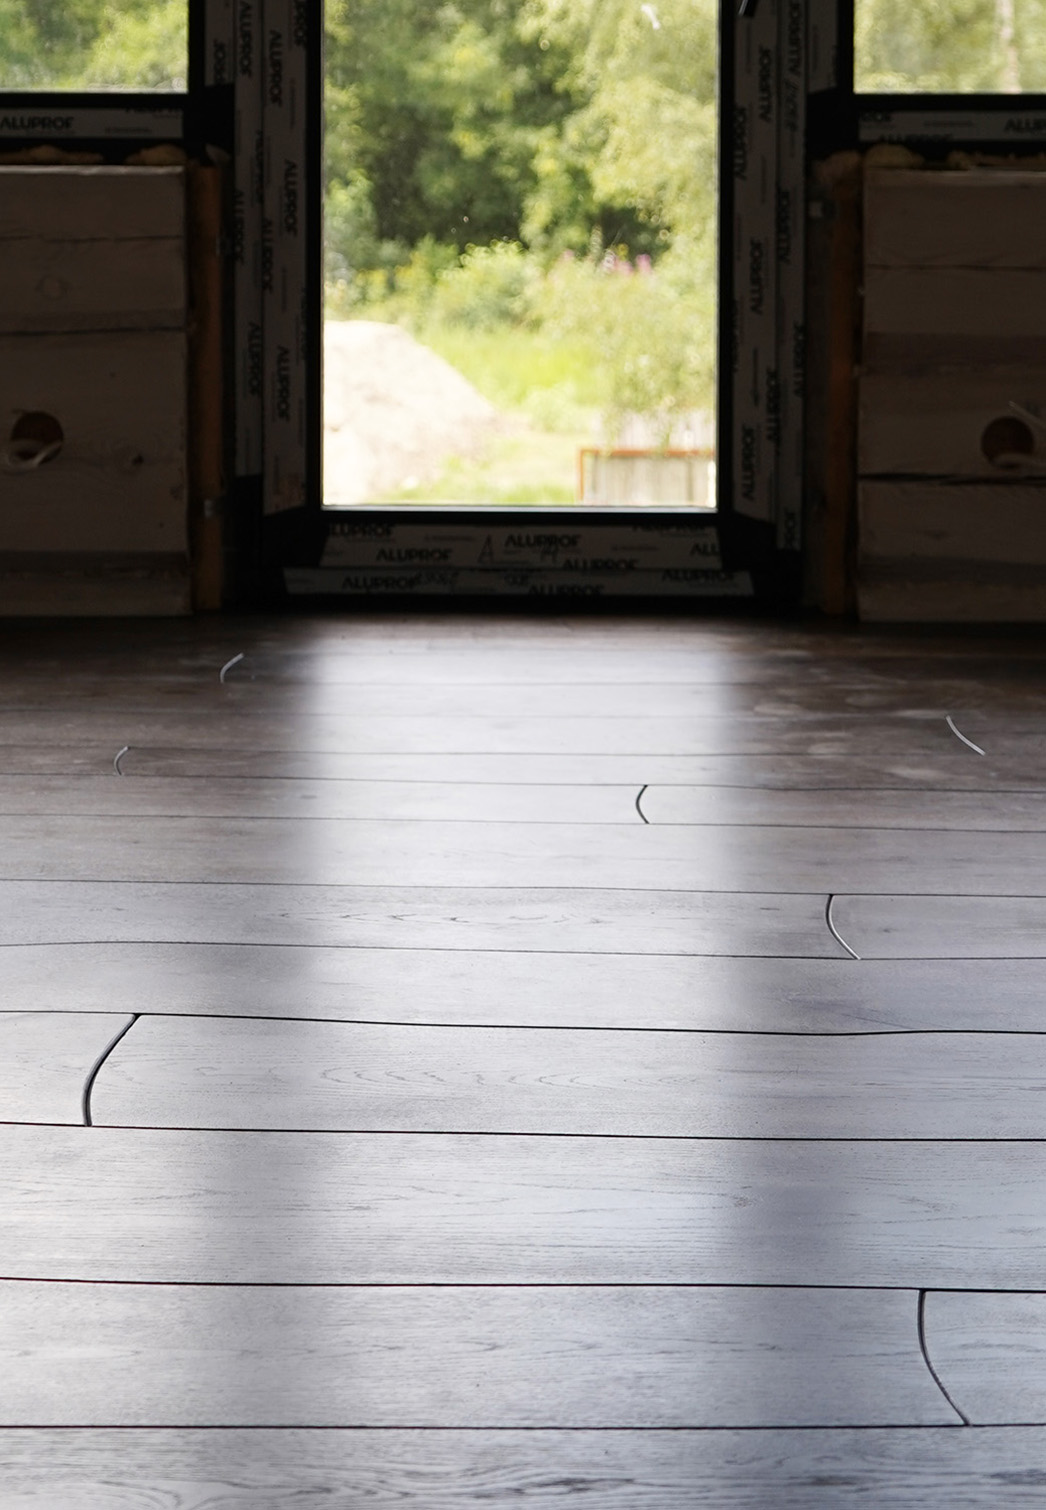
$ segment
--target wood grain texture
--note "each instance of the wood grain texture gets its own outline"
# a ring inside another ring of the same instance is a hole
[[[934,757],[941,748],[940,708],[915,705],[915,716],[901,718],[841,706],[813,713],[783,704],[761,715],[729,714],[644,718],[625,710],[614,716],[488,717],[431,718],[410,714],[356,719],[351,713],[297,709],[266,710],[263,704],[219,703],[217,698],[200,698],[184,706],[120,711],[100,703],[75,710],[77,734],[94,744],[118,739],[120,745],[217,752],[241,749],[301,757],[306,752],[338,757],[393,756],[576,756],[676,757],[757,755],[779,757],[842,755],[886,759]],[[0,714],[0,744],[51,743],[69,732],[70,712],[59,707],[52,709],[4,709]],[[1038,752],[1030,716],[1022,728],[1018,718],[1010,719],[1007,743],[1012,754]]]
[[[464,1028],[170,1018],[142,1018],[109,1056],[94,1089],[95,1125],[357,1131],[540,1133],[642,1137],[903,1138],[1046,1138],[1046,1035],[926,1034],[805,1036]]]
[[[860,389],[858,469],[863,474],[913,474],[926,476],[1000,479],[1003,470],[986,456],[981,443],[985,428],[995,419],[1010,415],[1009,403],[1034,404],[1043,384],[1043,368],[982,367],[974,364],[968,367],[861,373]]]
[[[1046,1219],[1041,1198],[1041,1147],[1034,1143],[819,1143],[755,1139],[698,1142],[620,1139],[155,1131],[0,1127],[4,1220],[0,1235],[0,1273],[11,1278],[225,1284],[695,1284],[1046,1289]]]
[[[0,288],[0,330],[9,333],[182,329],[186,322],[186,270],[184,237],[95,240],[46,239],[35,236],[4,244],[5,277]]]
[[[0,1430],[0,1493],[7,1510],[142,1510],[144,1503],[170,1510],[326,1510],[333,1506],[413,1507],[417,1510],[474,1510],[474,1506],[515,1507],[529,1498],[599,1506],[601,1510],[692,1510],[696,1504],[729,1505],[735,1510],[841,1510],[913,1510],[999,1510],[1001,1494],[1007,1507],[1041,1506],[1046,1446],[1042,1429],[924,1427],[909,1429],[826,1429],[592,1432],[351,1430]]]
[[[886,789],[1038,792],[1041,788],[1041,759],[1029,746],[1020,751],[994,748],[977,761],[956,745],[940,715],[946,741],[938,734],[934,752],[844,750],[827,742],[826,752],[809,756],[548,756],[358,755],[302,751],[223,751],[132,746],[120,765],[126,777],[210,779],[449,782],[470,785],[541,783],[567,785],[589,780],[592,785],[639,787],[652,784],[779,790],[879,790]],[[88,740],[66,754],[47,746],[0,743],[0,773],[84,771],[86,752],[96,752],[96,773],[112,772],[112,745]],[[992,727],[980,712],[977,721]]]
[[[177,776],[115,780],[110,751],[107,773],[71,781],[68,777],[0,775],[0,815],[29,814],[250,817],[289,819],[307,823],[351,819],[480,823],[641,823],[635,804],[637,785],[472,784],[465,782],[345,782],[288,778],[211,777],[205,781]],[[1030,814],[1035,808],[1030,797],[1019,810]],[[120,769],[134,769],[135,762],[125,756]]]
[[[143,168],[110,166],[66,168],[3,165],[0,169],[0,241],[36,236],[70,239],[111,241],[115,237],[179,237],[184,227],[184,171],[180,168]]]
[[[84,550],[71,556],[49,551],[6,553],[0,561],[0,616],[65,618],[108,617],[116,619],[175,616],[190,613],[191,603],[188,556],[183,553],[95,554]]]
[[[187,170],[187,248],[190,333],[188,380],[188,437],[189,507],[193,580],[193,607],[196,613],[221,611],[225,584],[224,522],[218,503],[227,493],[226,472],[227,426],[225,324],[225,201],[227,197],[226,170],[196,163]]]
[[[960,172],[873,169],[866,173],[864,191],[865,260],[868,265],[892,267],[1041,268],[1046,260],[1039,230],[1043,215],[1044,187],[1041,173],[992,167]]]
[[[983,563],[1018,563],[1027,566],[1046,561],[1046,491],[1040,484],[1001,479],[996,471],[996,481],[977,484],[963,482],[888,480],[862,481],[859,486],[859,512],[862,556],[870,563],[877,560],[892,562],[898,571],[904,563],[942,563],[965,564],[972,575],[983,570]]]
[[[1031,1293],[932,1293],[926,1298],[925,1329],[927,1349],[933,1365],[952,1399],[973,1424],[1046,1425],[1046,1292]]]
[[[4,1425],[283,1425],[477,1427],[622,1427],[945,1424],[955,1417],[922,1363],[915,1324],[915,1296],[904,1292],[626,1288],[245,1289],[241,1287],[76,1286],[0,1283],[0,1354],[6,1386],[0,1412]],[[77,1367],[86,1348],[93,1366]]]
[[[819,790],[758,790],[728,787],[653,786],[648,786],[641,798],[641,809],[649,824],[813,827],[818,829],[855,828],[937,830],[1042,832],[1046,827],[1046,787],[1040,792],[1009,793],[986,789],[970,792],[947,790],[906,791],[893,789]],[[0,781],[0,807],[10,811],[9,783]],[[962,728],[962,713],[955,720]]]
[[[901,623],[1034,624],[1046,623],[1046,594],[1040,566],[1011,563],[996,564],[975,572],[963,562],[919,570],[916,564],[868,561],[858,582],[858,602],[861,618],[870,623]]]
[[[343,682],[402,680],[404,684],[425,683],[429,675],[457,683],[633,681],[686,681],[690,669],[723,685],[766,679],[788,664],[830,681],[868,663],[899,669],[920,665],[928,676],[932,667],[996,668],[1005,676],[1015,667],[1043,662],[1042,640],[1001,630],[973,637],[943,625],[914,636],[821,621],[730,621],[608,613],[592,620],[554,615],[450,618],[420,609],[407,614],[382,611],[354,613],[351,620],[334,616],[225,615],[215,620],[200,618],[180,626],[153,624],[129,641],[101,622],[83,626],[76,665],[126,676],[136,669],[158,675],[197,669],[216,671],[236,652],[247,652],[254,663],[296,680]],[[41,625],[19,635],[18,667],[38,666],[69,647],[59,625]]]
[[[994,341],[1010,338],[1026,341],[1046,335],[1046,298],[1041,271],[1025,269],[939,268],[866,266],[864,280],[864,326],[867,334],[989,338]]]
[[[36,1424],[26,1437],[0,1430],[0,1504],[80,1510],[320,1504],[572,1501],[643,1510],[707,1503],[768,1507],[1020,1503],[1046,1483],[1043,1449],[966,1433],[919,1355],[917,1290],[1046,1292],[1041,1133],[1043,907],[1039,889],[1045,656],[1037,637],[687,623],[405,619],[325,620],[0,628],[0,774],[0,841],[0,871],[98,877],[0,882],[0,953],[5,1009],[83,1026],[144,1011],[95,1084],[94,1113],[215,1127],[0,1126],[0,1421]],[[58,1065],[65,1027],[7,1067],[28,1088]],[[45,1432],[58,1422],[146,1424],[142,1433]],[[823,917],[830,890],[835,924],[867,960],[846,958]],[[257,1127],[298,1122],[313,1132],[217,1130],[247,1115]],[[990,753],[978,757],[947,728],[945,714]],[[236,1423],[291,1423],[286,1431],[239,1435]],[[1005,1380],[1005,1328],[987,1334]],[[242,650],[226,686],[217,671]]]
[[[55,416],[66,435],[62,451],[54,460],[29,472],[0,474],[3,522],[0,526],[0,550],[26,552],[64,551],[173,552],[186,550],[185,373],[185,336],[175,331],[0,338],[0,412],[40,410]],[[26,743],[39,736],[28,731]]]
[[[838,956],[838,946],[825,929],[823,897],[676,892],[494,888],[409,887],[129,884],[58,882],[0,882],[0,944],[125,941],[168,943],[247,943],[379,948],[611,953]]]
[[[836,928],[858,954],[865,958],[996,959],[1034,959],[1046,957],[1046,905],[1042,898],[1015,893],[1005,897],[931,896],[837,896],[832,909]],[[962,976],[956,974],[956,986],[959,990]]]
[[[82,1123],[81,1099],[85,1081],[95,1061],[129,1019],[116,1013],[60,1013],[44,1010],[0,1011],[0,1122]]]
[[[183,749],[133,745],[121,764],[125,776],[260,779],[447,781],[463,784],[580,783],[630,786],[635,792],[648,783],[739,787],[745,789],[878,789],[891,786],[921,790],[1041,790],[1042,770],[1040,754],[1027,743],[1017,750],[993,748],[980,762],[958,747],[940,715],[932,749],[910,750],[900,738],[892,750],[853,749],[839,739],[823,740],[821,753],[802,756],[605,756],[348,754],[331,751]],[[21,743],[0,745],[0,772],[83,769],[82,750]],[[84,738],[83,750],[97,750],[98,773],[110,773],[116,748],[110,743]]]
[[[805,959],[491,952],[445,949],[347,949],[268,945],[86,944],[6,945],[0,958],[8,1001],[24,1010],[37,1007],[64,1012],[142,1012],[492,1026],[683,1029],[756,1032],[853,1033],[900,1029],[1042,1031],[1042,968],[1036,959],[964,960],[960,979],[948,960]]]
[[[972,667],[948,666],[948,675],[918,663],[896,670],[881,667],[826,681],[803,671],[774,674],[770,667],[765,681],[709,688],[699,682],[558,684],[546,687],[509,683],[487,686],[397,683],[310,687],[292,682],[236,682],[234,666],[223,685],[214,666],[192,671],[84,674],[58,682],[41,669],[30,673],[12,667],[4,677],[6,708],[13,713],[96,717],[100,711],[141,720],[191,714],[196,723],[218,722],[233,752],[238,730],[253,740],[259,732],[258,715],[265,712],[272,728],[285,730],[299,718],[307,728],[314,718],[319,730],[346,722],[347,708],[359,722],[375,719],[493,720],[506,718],[520,721],[643,718],[665,720],[670,734],[682,721],[693,720],[696,727],[737,724],[740,730],[807,724],[817,731],[830,718],[841,735],[881,722],[932,724],[934,717],[955,707],[991,710],[1010,719],[1043,712],[1046,694],[1034,675],[1038,666],[1016,666],[992,679]],[[1035,492],[995,478],[997,485],[972,494],[982,500]],[[915,501],[933,492],[934,484],[916,484]],[[244,753],[264,747],[245,743]]]
[[[695,829],[665,825],[475,824],[329,820],[319,826],[274,819],[66,817],[0,816],[0,878],[5,882],[123,882],[331,888],[473,888],[701,893],[914,893],[968,892],[983,895],[1046,894],[1046,873],[1038,870],[1045,849],[1039,833],[1001,832],[991,837],[959,830],[718,826]]]

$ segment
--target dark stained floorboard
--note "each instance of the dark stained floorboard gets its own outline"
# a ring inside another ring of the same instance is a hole
[[[704,1284],[1046,1289],[1046,1209],[1042,1200],[1042,1151],[1039,1142],[823,1142],[779,1139],[703,1140],[526,1136],[221,1132],[8,1126],[0,1128],[4,1221],[0,1231],[0,1277],[114,1281],[315,1284]]]
[[[1046,957],[1046,900],[1036,894],[1038,866],[1027,876],[1029,895],[1019,886],[1005,896],[976,896],[945,894],[934,896],[836,896],[831,915],[838,931],[862,959],[887,958],[922,958],[962,960],[981,958],[1005,960]],[[961,990],[963,970],[955,970],[955,990]]]
[[[214,776],[203,779],[164,777],[117,780],[112,769],[107,774],[71,780],[69,776],[0,776],[0,817],[20,814],[78,816],[142,816],[288,819],[305,824],[346,820],[484,823],[638,824],[643,821],[636,807],[636,785],[522,784],[404,781],[342,781]],[[1022,827],[1034,827],[1033,798],[1013,797],[1010,812]]]
[[[3,626],[0,651],[0,969],[4,983],[0,1078],[0,1420],[37,1429],[0,1432],[2,1510],[207,1510],[285,1505],[586,1503],[612,1510],[676,1510],[676,1506],[1007,1506],[1041,1501],[1046,1468],[1042,1430],[964,1429],[945,1389],[973,1419],[1042,1421],[1039,1340],[1046,1283],[1042,1140],[1046,650],[1041,635],[685,620],[379,615]],[[169,1128],[69,1126],[86,1090],[91,1114],[168,1122]],[[344,1128],[347,1108],[371,1131],[235,1131],[221,1123]],[[84,1077],[132,1014],[141,1014],[87,1087]]]
[[[817,895],[701,893],[512,886],[471,889],[442,885],[379,888],[356,885],[181,884],[54,881],[0,881],[0,944],[132,941],[314,945],[321,947],[614,953],[838,956],[841,950],[824,925],[824,899]]]
[[[61,1505],[62,1510],[141,1510],[154,1502],[165,1510],[249,1510],[293,1504],[295,1510],[327,1510],[360,1504],[379,1510],[516,1510],[528,1500],[613,1510],[691,1510],[698,1505],[728,1506],[735,1510],[993,1510],[1041,1506],[1046,1467],[1046,1430],[1022,1428],[945,1428],[631,1431],[220,1430],[0,1430],[0,1493],[11,1510]]]
[[[478,1427],[682,1427],[686,1426],[944,1424],[956,1419],[925,1367],[918,1344],[915,1296],[906,1292],[639,1288],[283,1288],[0,1284],[0,1366],[5,1380],[0,1425],[280,1425]],[[225,1342],[221,1366],[214,1366],[215,1338]],[[78,1366],[85,1351],[92,1366]]]
[[[329,820],[321,826],[286,819],[65,817],[0,817],[0,877],[4,881],[172,882],[230,885],[474,888],[755,893],[894,893],[905,887],[927,894],[950,892],[977,896],[1046,895],[1046,872],[1038,869],[1044,843],[1041,833],[974,833],[921,829],[708,827],[695,832],[685,826],[643,825],[635,820],[612,825],[464,824]]]
[[[0,1011],[0,1122],[37,1122],[78,1124],[83,1120],[82,1095],[90,1070],[114,1037],[131,1019],[118,1013],[57,1012],[45,1010]],[[10,1007],[15,999],[5,991],[5,1000]]]
[[[965,960],[960,981],[948,960],[851,960],[836,949],[834,958],[772,958],[407,948],[401,949],[253,944],[158,944],[152,943],[5,944],[0,960],[11,1006],[67,1012],[107,1011],[462,1025],[802,1033],[853,1033],[905,1030],[1043,1032],[1043,968],[1037,959]]]
[[[108,1058],[94,1090],[93,1112],[96,1125],[210,1128],[579,1134],[640,1137],[919,1138],[1046,1138],[1046,1032],[1014,1037],[1000,1034],[757,1035],[436,1027],[148,1017],[140,1019]]]
[[[1046,1286],[1037,1293],[930,1293],[925,1301],[925,1332],[928,1354],[943,1384],[966,1419],[977,1425],[1046,1425]]]

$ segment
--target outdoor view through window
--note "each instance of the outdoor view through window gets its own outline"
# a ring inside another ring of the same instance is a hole
[[[1046,0],[902,0],[856,0],[855,57],[855,88],[862,93],[1010,93],[1046,92]]]
[[[713,426],[716,328],[716,7],[713,0],[327,0],[325,502],[338,506],[374,503],[714,507]]]
[[[186,89],[188,48],[186,0],[0,0],[0,88],[10,90],[141,91],[178,92]]]

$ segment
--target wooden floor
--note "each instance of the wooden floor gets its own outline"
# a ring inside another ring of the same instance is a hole
[[[4,627],[0,657],[0,1510],[434,1510],[574,1504],[600,1510],[1041,1506],[1046,1488],[1046,638],[861,632],[709,621],[374,618]]]

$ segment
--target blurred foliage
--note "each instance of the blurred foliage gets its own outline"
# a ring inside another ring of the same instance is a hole
[[[188,48],[188,0],[0,0],[0,87],[13,90],[42,89],[180,91],[186,88]]]
[[[908,0],[856,0],[855,35],[855,84],[860,91],[872,93],[921,92],[953,93],[1046,91],[1046,0],[922,0],[915,6]]]
[[[457,334],[503,333],[529,379],[516,404],[550,430],[562,430],[593,404],[613,424],[632,411],[652,416],[667,431],[674,415],[712,403],[715,318],[716,9],[708,0],[451,0],[424,11],[407,0],[327,0],[327,276],[330,313],[400,321],[439,351],[454,348]],[[479,372],[478,387],[506,387]],[[495,371],[502,371],[491,347],[484,347]]]

